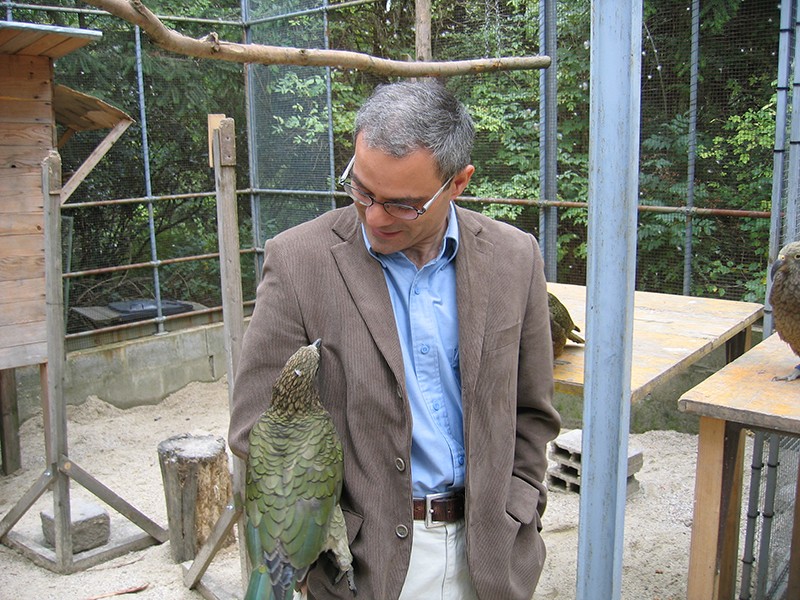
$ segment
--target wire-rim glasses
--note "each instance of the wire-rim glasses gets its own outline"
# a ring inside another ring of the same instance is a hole
[[[441,195],[451,182],[454,176],[449,177],[431,199],[426,202],[423,206],[419,208],[401,203],[395,202],[381,202],[376,200],[374,196],[353,186],[351,182],[347,180],[349,176],[355,160],[355,154],[349,162],[346,168],[339,179],[339,183],[350,198],[355,202],[367,208],[373,204],[379,204],[390,215],[396,218],[404,220],[414,220],[425,213],[437,198]]]

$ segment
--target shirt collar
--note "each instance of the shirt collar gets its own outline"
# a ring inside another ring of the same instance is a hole
[[[445,262],[449,262],[455,258],[459,245],[459,233],[455,205],[451,200],[447,226],[439,253],[434,261],[444,258]],[[363,223],[361,225],[362,236],[367,249],[371,256],[377,260],[385,267],[387,266],[383,257],[393,257],[403,253],[399,252],[388,255],[381,254],[373,250],[365,230]]]

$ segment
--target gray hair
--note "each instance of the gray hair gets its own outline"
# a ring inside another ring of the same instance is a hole
[[[466,109],[445,86],[435,80],[405,81],[378,86],[356,114],[354,136],[359,137],[369,146],[397,158],[402,158],[417,150],[427,150],[432,153],[439,173],[443,181],[457,173],[469,164],[474,138],[474,128],[472,120]]]

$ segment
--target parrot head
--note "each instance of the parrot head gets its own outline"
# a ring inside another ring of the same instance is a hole
[[[273,393],[272,404],[275,409],[293,412],[311,406],[314,401],[319,402],[319,396],[315,383],[320,361],[320,352],[321,340],[318,339],[311,344],[300,348],[289,358],[279,375],[273,387]]]
[[[787,273],[795,273],[800,277],[800,241],[796,241],[785,245],[780,252],[777,259],[773,264],[770,273],[772,280],[774,280],[776,275],[779,271],[783,271]]]

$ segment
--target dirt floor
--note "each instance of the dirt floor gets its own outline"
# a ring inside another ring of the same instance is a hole
[[[208,433],[225,436],[228,417],[228,386],[224,379],[214,383],[192,383],[157,405],[121,410],[94,397],[68,411],[69,459],[165,528],[167,520],[157,448],[159,442],[181,433]],[[628,600],[665,600],[685,598],[697,438],[693,435],[666,431],[653,431],[630,436],[630,448],[642,450],[644,462],[636,477],[640,488],[626,500],[622,598]],[[59,575],[37,566],[15,550],[0,544],[0,598],[48,600],[84,600],[104,598],[187,600],[202,597],[182,584],[182,568],[171,560],[169,543],[134,552],[72,575]],[[547,564],[534,599],[575,599],[579,500],[578,493],[553,489],[544,521],[544,535],[548,550]],[[23,467],[16,474],[0,478],[0,515],[4,517],[44,471],[44,436],[41,415],[24,422],[21,428]],[[235,595],[242,580],[236,543],[218,554],[209,571],[209,578],[222,583]],[[49,493],[43,496],[11,531],[43,544],[40,512],[53,505]],[[141,530],[111,509],[112,540],[123,539]],[[100,501],[75,483],[72,496],[94,502]]]

